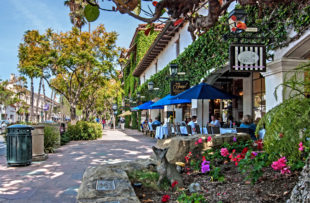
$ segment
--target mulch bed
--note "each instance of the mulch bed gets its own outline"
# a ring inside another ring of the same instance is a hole
[[[222,172],[225,177],[225,181],[223,182],[210,181],[210,175],[200,173],[182,174],[184,183],[186,189],[192,182],[198,182],[202,187],[201,195],[202,193],[207,200],[207,201],[216,203],[221,202],[225,203],[232,202],[256,202],[254,203],[263,202],[284,202],[289,199],[290,193],[298,180],[299,172],[292,172],[292,174],[283,175],[278,172],[273,171],[271,167],[267,168],[264,174],[254,186],[248,181],[244,181],[244,176],[239,172],[237,167],[230,163],[223,166]],[[136,195],[139,197],[141,202],[161,202],[162,196],[166,194],[170,195],[170,202],[176,202],[177,198],[181,192],[165,191],[155,191],[149,188],[144,188],[143,186],[140,188],[135,188]]]

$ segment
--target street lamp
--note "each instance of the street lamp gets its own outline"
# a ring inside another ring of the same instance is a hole
[[[238,34],[236,33],[240,33],[246,30],[247,28],[245,21],[246,23],[246,16],[247,16],[246,12],[242,9],[235,9],[230,12],[228,19],[230,30],[232,32]]]
[[[148,81],[148,90],[150,91],[154,90],[154,84],[151,80],[149,83]]]
[[[178,71],[178,65],[176,64],[170,64],[170,75],[173,76],[177,75]]]

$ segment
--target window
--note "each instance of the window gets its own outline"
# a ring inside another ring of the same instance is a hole
[[[265,78],[258,72],[253,72],[253,103],[254,101],[253,105],[254,121],[263,117],[266,112],[266,101],[265,94]]]

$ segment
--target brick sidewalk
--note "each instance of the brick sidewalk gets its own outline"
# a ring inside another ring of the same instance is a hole
[[[43,162],[35,162],[31,165],[26,167],[6,167],[6,157],[0,154],[0,202],[53,202],[53,203],[60,202],[75,202],[77,191],[81,182],[82,176],[85,170],[89,166],[93,166],[105,163],[114,163],[126,160],[133,160],[139,158],[147,158],[151,155],[152,151],[151,147],[156,144],[156,140],[142,135],[139,131],[131,130],[119,131],[105,130],[102,139],[91,141],[73,141],[66,145],[56,150],[55,154],[49,154],[49,158]]]

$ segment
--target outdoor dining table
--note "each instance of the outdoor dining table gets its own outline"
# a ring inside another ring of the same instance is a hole
[[[160,126],[156,127],[155,138],[159,139],[163,139],[168,137],[168,126],[166,125],[162,125],[164,126]],[[174,128],[172,126],[171,130],[173,134],[174,132]]]

